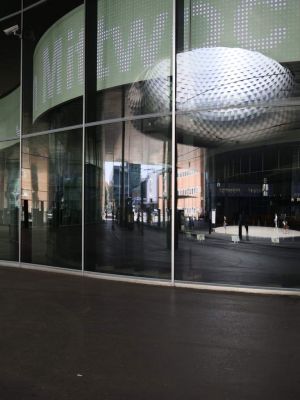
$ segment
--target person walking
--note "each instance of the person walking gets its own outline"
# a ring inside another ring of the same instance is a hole
[[[223,221],[223,225],[225,233],[226,233],[227,221],[226,215],[225,217],[224,215]]]
[[[244,222],[244,218],[243,213],[241,213],[239,214],[238,225],[239,235],[239,239],[242,240],[242,227]]]
[[[249,226],[248,219],[248,215],[244,215],[244,224],[246,232],[246,240],[249,240]]]
[[[277,213],[275,213],[274,218],[274,225],[277,230],[278,227],[278,217]]]

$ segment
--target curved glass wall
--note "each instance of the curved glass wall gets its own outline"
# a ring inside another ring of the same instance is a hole
[[[76,130],[67,132],[55,133],[28,138],[22,141],[22,202],[21,261],[33,263],[79,269],[81,268],[81,213],[82,159],[82,130]]]
[[[298,261],[300,253],[300,53],[299,2],[278,0],[238,2],[213,0],[155,0],[41,1],[23,0],[23,12],[8,17],[21,6],[18,2],[6,2],[0,17],[1,40],[0,89],[0,259],[100,273],[190,282],[254,286],[300,288]]]
[[[20,24],[20,16],[16,16],[4,20],[0,22],[1,39],[0,44],[1,61],[0,66],[0,259],[11,261],[19,261],[19,231],[18,227],[19,215],[20,187],[19,173],[20,163],[20,149],[19,145],[20,127],[20,53],[21,46],[19,37],[15,34]],[[14,27],[12,31],[10,27]]]
[[[82,124],[83,114],[82,100],[84,81],[84,9],[82,0],[69,0],[65,1],[51,0],[31,8],[24,12],[22,33],[23,43],[23,85],[22,89],[23,105],[23,135]]]
[[[158,76],[164,76],[166,80],[165,91],[169,96],[171,89],[171,65],[170,61],[172,49],[172,0],[167,0],[163,2],[159,0],[130,0],[118,1],[101,0],[93,2],[88,2],[86,7],[87,23],[86,29],[87,37],[86,88],[86,122],[92,122],[99,120],[106,120],[128,116],[155,113],[169,113],[171,104],[156,103],[154,110],[147,101],[151,99],[151,92],[142,97],[142,87],[146,91],[150,89],[149,83]],[[161,59],[165,60],[164,65],[157,70],[153,70],[153,66]]]
[[[162,132],[153,128],[155,120],[145,119],[132,122],[103,125],[96,127],[88,128],[86,135],[85,191],[85,266],[87,270],[112,273],[170,279],[171,273],[171,235],[171,216],[170,212],[171,198],[171,159],[170,118],[163,118],[162,122],[168,128]]]
[[[8,141],[0,142],[0,256],[2,260],[17,261],[19,252],[18,245],[19,241],[18,234],[19,194],[19,140]]]
[[[177,190],[178,246],[175,256],[175,275],[176,279],[239,285],[300,287],[298,260],[300,253],[300,230],[299,161],[300,127],[299,68],[300,63],[299,26],[300,6],[299,2],[271,1],[265,2],[255,1],[238,4],[234,1],[222,3],[213,0],[206,2],[193,0],[178,3],[178,11],[182,16],[177,58]]]

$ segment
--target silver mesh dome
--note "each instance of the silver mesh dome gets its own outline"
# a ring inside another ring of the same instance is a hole
[[[277,62],[257,52],[236,48],[215,47],[217,48],[203,48],[177,54],[177,87],[176,98],[177,120],[177,129],[183,133],[195,135],[205,142],[212,143],[237,140],[241,142],[253,141],[278,131],[278,127],[290,121],[291,116],[289,111],[272,112],[271,105],[290,96],[295,82],[292,73]],[[171,86],[170,71],[170,60],[164,59],[145,72],[143,81],[134,83],[129,92],[129,104],[133,115],[166,112],[170,111]],[[156,128],[163,128],[157,119]]]

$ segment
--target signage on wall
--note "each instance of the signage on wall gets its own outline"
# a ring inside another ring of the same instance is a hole
[[[202,47],[235,47],[258,51],[271,58],[280,62],[297,61],[300,59],[300,47],[297,39],[300,33],[300,27],[298,22],[300,14],[300,2],[297,0],[229,0],[222,2],[218,0],[184,0],[188,8],[186,14],[185,25],[185,48],[190,49]]]
[[[100,0],[98,4],[97,39],[97,90],[116,86],[134,81],[146,69],[162,58],[170,57],[171,51],[171,31],[172,1],[149,0],[104,1]],[[57,21],[42,37],[36,47],[33,60],[34,68],[33,79],[34,83],[33,94],[33,120],[51,107],[82,95],[84,78],[84,21],[83,6],[80,6]]]
[[[0,139],[9,139],[18,137],[20,134],[20,126],[19,122],[20,118],[20,88],[18,88],[6,96],[0,99]]]
[[[298,23],[300,14],[300,2],[296,0],[228,0],[224,3],[217,0],[185,0],[184,23],[184,48],[188,50],[197,48],[222,46],[243,48],[258,51],[280,62],[295,61],[300,60],[300,24]],[[172,0],[108,0],[100,0],[98,5],[97,50],[97,86],[99,90],[143,79],[143,71],[163,59],[171,57],[172,17]],[[50,108],[83,94],[84,70],[84,8],[80,6],[60,19],[41,37],[34,54],[33,120]]]
[[[216,222],[216,209],[213,209],[211,212],[211,220],[212,224],[214,224],[215,226]]]
[[[228,183],[224,184],[217,185],[216,192],[216,196],[221,197],[260,197],[265,196],[264,191],[264,185],[257,184]],[[273,185],[267,184],[268,195],[273,195]]]

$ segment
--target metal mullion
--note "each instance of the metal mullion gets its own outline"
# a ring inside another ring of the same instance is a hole
[[[22,143],[23,121],[22,117],[23,107],[23,42],[23,26],[24,22],[23,15],[23,0],[21,0],[21,36],[20,41],[21,39],[20,54],[20,103],[19,114],[20,112],[19,119],[20,117],[19,128],[20,133],[19,142],[19,205],[18,232],[18,236],[19,244],[18,248],[19,252],[18,257],[19,266],[21,266],[21,242],[22,238],[21,233],[21,229],[22,207]]]
[[[171,284],[175,286],[175,228],[175,217],[176,219],[175,206],[176,205],[175,198],[176,194],[175,192],[176,184],[175,180],[176,178],[175,174],[176,168],[176,156],[175,158],[176,150],[176,0],[173,0],[172,27],[172,92],[172,112],[171,121],[172,119],[171,127],[172,125],[171,132],[172,142],[171,146],[172,152],[172,159],[171,166],[172,164],[171,195],[171,235]]]
[[[28,134],[25,135],[26,138],[34,137],[39,136],[47,135],[57,133],[61,133],[72,130],[81,129],[83,125],[82,123],[80,124],[78,124],[70,126],[48,130],[45,131],[35,132]]]
[[[82,136],[82,191],[81,195],[82,217],[82,227],[81,232],[82,236],[81,238],[82,242],[81,251],[82,252],[81,257],[82,276],[84,275],[85,265],[85,154],[86,122],[86,26],[84,26],[84,38],[83,55],[84,63],[83,61],[84,68],[84,72],[83,77],[84,75],[83,92],[83,105]],[[84,24],[86,24],[86,0],[84,0],[83,7],[84,5]]]

